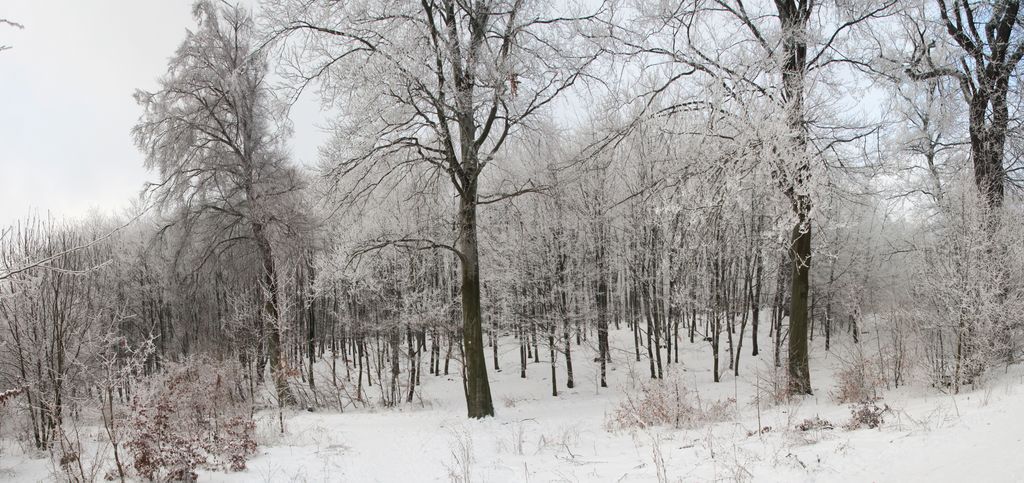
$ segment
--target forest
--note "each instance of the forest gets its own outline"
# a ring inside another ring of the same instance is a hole
[[[150,177],[128,209],[82,217],[30,213],[0,230],[0,481],[429,481],[962,480],[1011,481],[1024,476],[1011,448],[1020,449],[1024,340],[1024,227],[1021,223],[1024,143],[1024,95],[1018,82],[1024,49],[1024,15],[1017,0],[290,0],[242,2],[195,0],[192,23],[151,87],[135,91],[138,118],[129,135]],[[313,98],[326,117],[318,159],[295,159],[291,108]],[[0,17],[0,45],[8,33],[32,27]],[[878,460],[894,438],[907,459]]]

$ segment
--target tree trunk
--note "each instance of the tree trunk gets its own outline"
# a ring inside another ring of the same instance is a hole
[[[808,355],[808,305],[809,277],[811,258],[811,226],[806,212],[800,214],[800,222],[793,228],[791,253],[793,258],[793,273],[790,315],[788,367],[789,375],[789,394],[811,394]]]
[[[314,363],[316,359],[316,348],[315,344],[316,338],[316,301],[314,296],[313,287],[315,280],[315,268],[313,264],[312,254],[310,254],[308,266],[308,287],[310,298],[307,310],[307,331],[306,338],[308,365],[308,384],[311,389],[315,389],[314,374]]]
[[[563,328],[564,350],[566,364],[567,378],[566,387],[570,389],[574,388],[574,377],[571,353],[571,340],[569,328],[570,326],[567,320],[563,320]],[[563,318],[564,316],[564,310],[563,312]]]
[[[292,405],[295,401],[288,385],[281,345],[281,323],[279,315],[279,291],[275,264],[272,247],[266,234],[263,225],[259,223],[253,223],[253,234],[262,260],[263,276],[263,282],[265,293],[263,313],[265,321],[264,326],[269,362],[279,404],[283,406]]]
[[[492,357],[494,369],[497,373],[501,371],[499,357],[498,338],[497,317],[492,318],[492,323],[489,340],[492,351]]]
[[[553,322],[550,325],[550,330],[548,336],[549,353],[550,361],[551,376],[552,396],[556,398],[558,394],[557,387],[557,374],[556,359],[555,336],[555,326]]]
[[[525,327],[520,322],[519,327],[520,360],[521,378],[526,379],[527,362],[528,358],[529,340]]]
[[[608,286],[603,238],[599,236],[597,254],[598,281],[596,294],[597,314],[598,349],[599,353],[598,355],[600,366],[600,387],[604,388],[608,387],[606,380],[606,366],[609,358],[608,295]]]
[[[806,191],[810,176],[810,169],[807,150],[807,133],[804,121],[804,87],[807,68],[807,26],[814,3],[809,1],[785,0],[775,0],[783,32],[783,61],[782,80],[787,120],[795,158],[786,170],[781,181],[784,189],[792,204],[796,220],[791,239],[792,269],[789,344],[789,394],[811,394],[808,355],[808,306],[809,276],[811,257],[811,200]]]
[[[482,337],[482,322],[480,290],[478,246],[476,220],[476,186],[467,187],[460,199],[459,222],[459,245],[461,264],[461,291],[463,322],[463,346],[465,358],[464,370],[466,382],[466,396],[468,416],[472,418],[480,418],[494,415],[494,411],[486,368],[486,360]]]
[[[760,308],[760,302],[762,289],[763,269],[763,261],[760,247],[758,247],[755,255],[756,261],[753,290],[751,297],[752,317],[751,322],[752,344],[752,356],[757,356],[759,351],[758,348],[758,332]]]

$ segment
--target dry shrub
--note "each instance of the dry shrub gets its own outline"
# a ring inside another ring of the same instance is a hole
[[[238,471],[244,469],[247,459],[257,449],[254,437],[255,427],[251,410],[242,397],[239,389],[237,371],[231,366],[218,364],[208,359],[193,359],[184,363],[169,365],[164,373],[156,377],[133,398],[126,445],[131,454],[135,471],[144,478],[155,480],[195,480],[197,468]]]
[[[756,405],[761,406],[771,406],[783,404],[788,402],[792,399],[788,390],[789,378],[786,370],[769,364],[762,364],[755,372]]]
[[[733,416],[736,402],[733,398],[703,404],[698,394],[689,392],[676,378],[671,380],[651,381],[642,386],[639,394],[628,394],[613,412],[606,423],[608,429],[646,428],[654,426],[667,425],[677,428],[694,427],[726,420]]]
[[[800,431],[812,431],[830,430],[834,429],[834,425],[829,421],[825,419],[821,419],[818,415],[813,418],[806,418],[802,423],[798,424],[795,428]]]
[[[472,436],[470,432],[464,428],[459,429],[452,429],[451,453],[452,457],[451,463],[444,463],[449,473],[449,477],[452,482],[463,483],[471,483],[473,480],[473,475],[476,459]]]
[[[508,395],[502,397],[503,404],[507,408],[514,408],[518,406],[522,402],[526,400],[526,398],[513,396],[506,396]]]
[[[772,426],[764,426],[756,430],[751,430],[747,431],[747,437],[751,437],[755,435],[761,435],[766,434],[772,431]]]
[[[880,407],[874,402],[869,402],[865,401],[851,406],[851,419],[843,427],[848,430],[854,430],[866,427],[870,429],[874,429],[879,427],[884,423],[883,416],[886,413],[891,411],[888,405],[884,404]]]
[[[858,403],[872,401],[878,397],[878,393],[884,383],[880,375],[881,368],[877,359],[867,357],[859,350],[854,352],[851,360],[845,363],[841,369],[836,373],[837,386],[831,395],[837,403]]]

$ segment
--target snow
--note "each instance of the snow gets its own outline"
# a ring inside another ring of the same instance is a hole
[[[760,357],[743,356],[740,378],[726,373],[719,384],[712,381],[708,343],[682,344],[682,364],[667,366],[669,372],[705,403],[735,397],[737,413],[726,422],[681,429],[666,427],[632,430],[610,430],[606,421],[626,393],[647,380],[649,366],[633,359],[631,334],[625,330],[613,333],[613,362],[609,368],[609,389],[598,389],[593,354],[586,346],[574,349],[577,388],[564,389],[565,368],[558,367],[559,397],[550,396],[550,362],[530,363],[526,380],[519,378],[518,347],[513,339],[502,340],[502,372],[489,372],[497,417],[481,420],[466,419],[460,376],[423,376],[422,399],[397,409],[351,410],[341,413],[292,411],[284,414],[285,432],[281,435],[276,411],[259,413],[261,447],[242,473],[200,472],[200,481],[222,482],[335,481],[381,482],[404,481],[463,481],[468,471],[471,482],[590,481],[629,482],[658,481],[659,473],[669,481],[751,480],[758,481],[1014,481],[1024,480],[1024,419],[1018,416],[1024,404],[1024,367],[995,370],[982,388],[956,395],[944,394],[921,383],[884,392],[882,402],[891,408],[881,428],[849,431],[840,426],[851,418],[849,406],[835,403],[829,395],[842,348],[834,347],[831,355],[815,344],[812,357],[812,383],[815,395],[772,407],[763,392],[757,405],[758,381],[771,371],[771,346],[766,337]],[[19,446],[5,440],[0,455],[0,479],[10,481],[46,481],[53,468],[43,456],[19,451]],[[794,426],[814,415],[835,423],[835,429],[799,431]],[[757,427],[772,428],[758,435]]]

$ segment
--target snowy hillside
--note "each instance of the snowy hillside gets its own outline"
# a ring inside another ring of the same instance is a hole
[[[1024,481],[1024,15],[1020,0],[117,0],[0,0],[0,167],[0,482],[371,482]]]
[[[721,383],[712,383],[707,343],[682,344],[681,366],[670,366],[673,380],[705,405],[734,398],[736,414],[728,421],[683,429],[665,427],[631,430],[609,430],[607,422],[627,393],[635,393],[645,381],[645,367],[631,358],[625,330],[619,334],[609,389],[597,390],[595,364],[584,364],[577,374],[578,387],[551,398],[548,361],[530,365],[527,380],[519,379],[517,345],[509,343],[503,355],[505,371],[491,373],[498,416],[480,421],[466,420],[458,376],[426,379],[422,402],[401,410],[336,414],[295,413],[287,417],[285,435],[275,434],[273,415],[266,414],[265,449],[239,474],[203,474],[212,481],[453,481],[510,482],[586,481],[631,482],[658,481],[659,473],[668,481],[1012,481],[1024,479],[1024,416],[1024,367],[1015,366],[980,389],[953,396],[930,389],[902,388],[882,393],[878,404],[890,406],[879,429],[844,430],[841,426],[851,420],[850,406],[835,404],[829,394],[837,388],[832,372],[843,363],[817,346],[814,351],[812,381],[816,395],[778,405],[763,402],[758,419],[757,390],[772,371],[770,351],[750,361],[738,379],[727,373]],[[833,422],[835,429],[801,431],[795,427],[806,419],[817,417]],[[757,436],[757,427],[771,429]]]
[[[1024,368],[1017,366],[992,376],[984,387],[955,396],[914,386],[881,392],[878,406],[888,406],[879,429],[844,429],[851,418],[850,405],[836,404],[831,396],[837,385],[832,372],[843,365],[839,356],[850,347],[833,348],[834,354],[814,346],[812,382],[816,395],[776,405],[770,402],[766,387],[773,371],[770,352],[749,360],[738,379],[727,373],[719,384],[711,381],[706,343],[682,344],[681,365],[671,365],[664,383],[675,396],[676,386],[694,404],[704,408],[727,403],[718,423],[686,422],[685,427],[614,428],[614,415],[627,394],[638,395],[648,367],[637,364],[629,349],[628,331],[613,332],[613,360],[608,389],[598,390],[594,363],[577,364],[578,387],[551,398],[548,360],[530,364],[527,380],[519,379],[517,344],[506,339],[501,361],[512,370],[490,373],[497,403],[496,418],[467,420],[458,376],[425,376],[421,399],[397,409],[358,410],[342,412],[286,412],[284,434],[280,434],[276,411],[264,411],[258,416],[260,449],[242,473],[200,472],[200,481],[246,482],[319,481],[387,482],[398,481],[606,481],[610,482],[681,481],[1018,481],[1024,477],[1024,419],[1018,414],[1024,403]],[[22,452],[18,445],[6,440],[0,458],[0,478],[9,481],[49,481],[52,469],[46,455]],[[797,428],[807,419],[827,420],[833,428]]]

